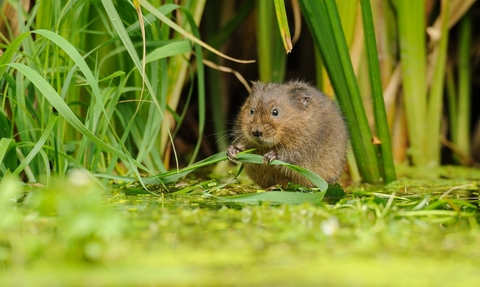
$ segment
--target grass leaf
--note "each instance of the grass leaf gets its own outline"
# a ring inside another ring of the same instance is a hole
[[[377,146],[379,150],[380,171],[381,171],[384,178],[385,184],[396,180],[396,176],[393,158],[389,127],[388,126],[385,106],[381,81],[380,71],[375,33],[371,8],[370,5],[370,0],[361,0],[362,19],[364,28],[365,42],[370,80],[370,84],[372,97],[375,122],[375,127],[376,135],[380,142]]]
[[[290,31],[286,14],[285,8],[285,4],[283,0],[274,0],[276,14],[282,40],[286,53],[290,53],[293,47],[290,34]]]
[[[186,53],[190,52],[192,48],[191,47],[190,41],[186,40],[181,40],[177,41],[174,41],[156,49],[151,52],[147,55],[146,60],[147,63],[168,57]]]
[[[15,142],[13,139],[4,137],[0,139],[0,165],[3,164],[7,170],[15,165],[16,165],[16,158],[15,156],[15,161],[12,161],[7,154],[11,153],[11,149],[15,146]],[[15,154],[15,152],[13,149],[13,154]]]
[[[398,21],[400,52],[403,84],[403,92],[408,129],[409,140],[410,144],[410,153],[414,165],[423,166],[427,163],[425,157],[427,148],[425,138],[425,128],[426,118],[427,93],[426,78],[426,58],[425,35],[425,0],[403,0],[401,1],[396,1],[396,5],[398,16]]]
[[[270,163],[270,165],[280,165],[285,166],[291,169],[300,174],[306,178],[310,181],[322,191],[326,191],[328,189],[328,185],[325,180],[315,173],[309,170],[302,167],[291,164],[279,160],[275,160]],[[246,154],[238,153],[237,157],[239,161],[244,162],[259,164],[264,164],[262,155],[252,154]]]
[[[48,138],[51,134],[56,122],[57,122],[58,118],[57,116],[51,116],[45,129],[41,137],[27,156],[18,166],[12,173],[12,175],[19,175],[19,173],[25,169],[25,168],[39,152],[42,148]],[[49,170],[48,166],[46,166],[46,169]],[[48,164],[48,162],[45,163]]]
[[[315,204],[321,203],[325,195],[326,191],[311,193],[285,192],[279,191],[270,191],[266,192],[261,192],[253,194],[248,194],[235,196],[221,197],[216,197],[218,201],[225,202],[237,203],[252,204],[258,204],[262,202],[268,202],[274,204],[295,204],[293,205],[301,204],[307,202]]]
[[[427,131],[426,139],[429,143],[428,154],[428,162],[429,166],[438,166],[441,162],[441,146],[440,141],[443,104],[445,73],[446,68],[449,32],[448,28],[450,0],[442,0],[440,19],[441,18],[440,38],[433,53],[436,58],[431,68],[433,68],[433,77],[431,85],[428,103],[427,123],[429,127]]]

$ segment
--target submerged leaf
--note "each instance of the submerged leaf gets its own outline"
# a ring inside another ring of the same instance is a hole
[[[263,202],[269,202],[275,204],[301,204],[307,202],[316,204],[321,202],[326,192],[325,191],[313,193],[300,193],[294,192],[274,191],[269,192],[264,192],[234,196],[224,197],[216,197],[219,201],[236,203],[257,204]]]

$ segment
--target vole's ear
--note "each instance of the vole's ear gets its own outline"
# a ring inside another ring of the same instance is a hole
[[[251,82],[252,84],[252,94],[256,92],[257,91],[261,90],[265,85],[265,84],[259,81],[253,81]]]
[[[291,99],[295,101],[295,102],[304,106],[304,107],[308,107],[310,99],[307,88],[301,85],[295,85],[290,88],[290,89],[289,93],[291,97]]]

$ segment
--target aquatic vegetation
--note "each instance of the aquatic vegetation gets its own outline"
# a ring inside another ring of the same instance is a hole
[[[251,204],[231,201],[223,201],[217,180],[172,183],[168,192],[160,187],[150,193],[135,184],[112,185],[109,190],[102,189],[86,174],[80,172],[62,180],[56,180],[53,186],[25,185],[10,177],[3,178],[0,188],[0,205],[3,211],[0,220],[0,263],[2,267],[0,281],[1,285],[33,284],[37,286],[58,285],[140,285],[157,284],[178,285],[205,284],[238,285],[240,277],[242,285],[269,284],[287,285],[292,282],[349,284],[360,281],[361,285],[382,284],[400,286],[407,283],[426,284],[453,282],[474,283],[480,277],[475,270],[478,265],[480,234],[478,227],[478,187],[480,176],[477,172],[462,179],[413,180],[403,179],[384,186],[359,185],[349,187],[343,197],[326,197],[324,201],[295,204],[276,204],[266,201]],[[235,190],[239,185],[223,186],[222,190]],[[199,187],[181,193],[187,186]],[[257,193],[257,190],[244,190],[245,193]],[[442,276],[438,277],[438,270],[442,270]]]

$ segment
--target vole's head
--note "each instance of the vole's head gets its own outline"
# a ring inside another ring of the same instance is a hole
[[[270,148],[287,144],[288,139],[292,139],[292,137],[301,136],[304,124],[308,121],[309,114],[310,98],[305,87],[301,83],[293,84],[284,84],[266,83],[254,82],[251,94],[243,106],[240,115],[241,128],[243,136],[252,144],[258,147]]]

